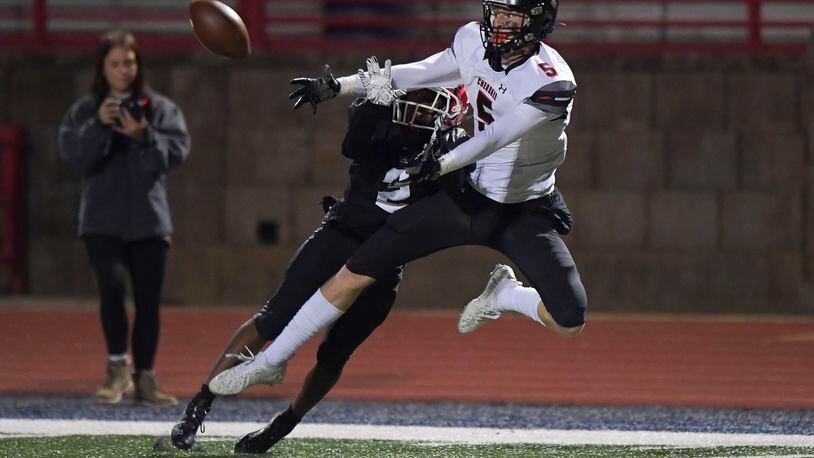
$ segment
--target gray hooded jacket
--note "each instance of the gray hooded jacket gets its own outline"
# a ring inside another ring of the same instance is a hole
[[[144,142],[140,143],[113,130],[99,121],[97,114],[98,107],[93,97],[89,95],[81,98],[70,107],[64,118],[59,131],[59,151],[62,158],[83,175],[82,191],[79,212],[79,235],[92,234],[117,236],[128,241],[157,237],[167,237],[173,232],[165,188],[166,173],[184,162],[189,152],[190,142],[183,113],[171,100],[159,94],[151,93],[149,97],[151,108]]]

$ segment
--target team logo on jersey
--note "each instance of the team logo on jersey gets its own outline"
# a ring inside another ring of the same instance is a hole
[[[496,90],[484,80],[483,79],[479,77],[477,82],[478,86],[486,92],[493,100],[497,98],[498,95]]]

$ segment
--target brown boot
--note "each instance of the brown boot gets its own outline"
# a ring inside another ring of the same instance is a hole
[[[136,401],[141,404],[155,406],[173,406],[177,405],[177,399],[173,396],[162,392],[156,378],[154,371],[150,370],[144,370],[133,373],[133,380],[135,384],[135,390],[134,397]]]
[[[102,384],[97,390],[95,394],[95,399],[97,403],[106,404],[115,404],[120,402],[125,391],[131,389],[133,385],[128,370],[128,359],[122,359],[124,360],[110,361],[107,364],[106,377]]]

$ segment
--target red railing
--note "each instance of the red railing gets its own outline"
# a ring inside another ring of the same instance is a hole
[[[551,37],[551,41],[557,48],[591,52],[719,52],[800,54],[812,43],[811,32],[814,27],[814,0],[566,0],[560,10],[560,19],[568,26]],[[419,0],[411,2],[400,0],[226,0],[241,14],[251,34],[254,51],[299,52],[312,50],[335,51],[429,51],[448,46],[456,27],[481,16],[478,0]],[[38,50],[57,49],[86,49],[95,45],[100,33],[111,28],[127,28],[136,31],[144,48],[162,50],[190,50],[199,48],[188,24],[186,1],[172,2],[157,7],[124,0],[114,9],[98,7],[94,1],[50,4],[47,0],[21,0],[18,5],[0,6],[0,47]]]
[[[26,173],[25,134],[20,126],[0,126],[0,212],[3,216],[0,220],[0,266],[6,273],[5,284],[0,284],[0,292],[5,292],[18,294],[24,292],[26,285],[26,196],[27,192]]]

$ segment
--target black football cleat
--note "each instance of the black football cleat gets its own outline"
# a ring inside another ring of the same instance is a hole
[[[235,445],[235,453],[266,453],[269,449],[286,436],[296,427],[300,419],[295,416],[290,408],[280,412],[270,421],[268,425],[261,429],[250,433],[242,437]]]
[[[204,433],[204,420],[211,408],[212,400],[201,392],[199,392],[189,402],[180,421],[172,428],[171,435],[172,444],[179,449],[188,450],[194,445],[198,430]]]

